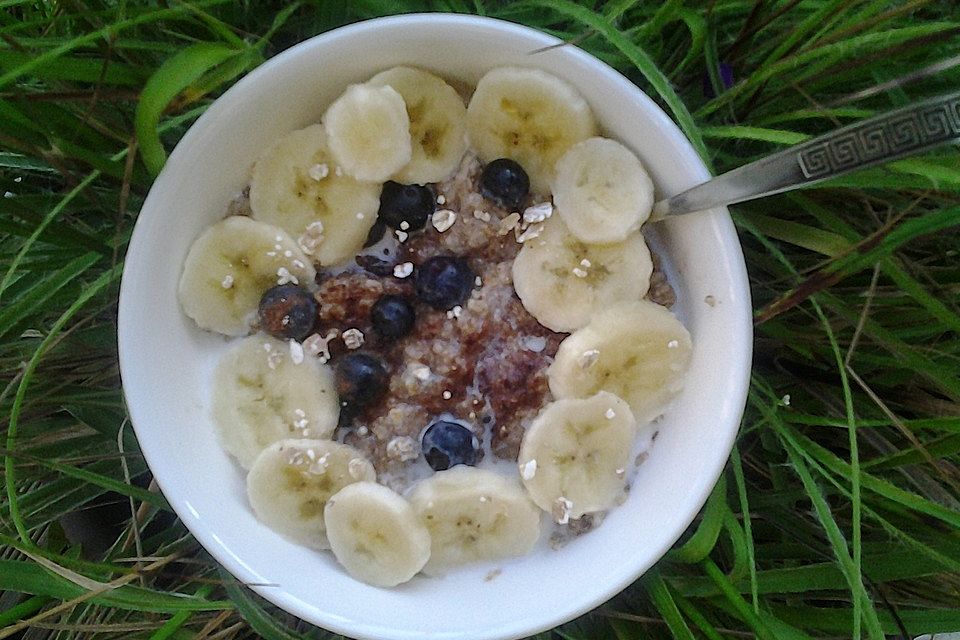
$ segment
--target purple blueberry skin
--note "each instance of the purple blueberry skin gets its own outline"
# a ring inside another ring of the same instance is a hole
[[[394,229],[400,229],[406,231],[415,231],[424,227],[428,218],[435,210],[436,202],[433,190],[429,186],[415,185],[406,185],[389,181],[384,184],[380,199],[380,206],[378,212],[378,221]],[[406,228],[401,224],[407,222]]]
[[[474,285],[475,275],[468,263],[464,258],[453,256],[435,256],[427,260],[418,267],[416,279],[416,291],[420,300],[439,310],[447,310],[454,306],[463,304],[470,295]]]
[[[425,458],[431,468],[436,471],[442,471],[459,464],[463,464],[472,466],[476,464],[478,443],[472,431],[459,423],[443,420],[438,420],[429,426],[422,436],[421,447]]]
[[[413,329],[416,317],[414,307],[408,299],[402,296],[387,294],[378,299],[371,308],[370,314],[372,326],[377,333],[386,338],[399,338],[407,334]]]
[[[389,383],[389,373],[385,365],[380,359],[365,353],[351,353],[342,356],[336,361],[335,370],[335,377],[336,389],[342,405],[347,413],[352,413],[379,400],[386,393]]]
[[[262,330],[272,336],[284,340],[292,339],[301,341],[311,333],[316,322],[320,305],[310,292],[302,287],[292,284],[285,284],[272,287],[262,295],[258,309],[258,314]]]
[[[517,162],[506,158],[490,161],[484,168],[481,174],[480,183],[481,193],[484,197],[493,201],[502,207],[509,209],[517,209],[528,195],[530,183],[527,173]]]

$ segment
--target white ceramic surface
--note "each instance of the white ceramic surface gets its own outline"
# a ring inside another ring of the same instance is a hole
[[[572,46],[531,53],[558,42],[552,37],[509,23],[472,17],[432,14],[387,18],[350,26],[316,37],[276,56],[236,84],[199,119],[174,150],[141,210],[128,252],[120,297],[119,326],[120,365],[130,414],[148,463],[168,501],[203,546],[240,580],[277,605],[319,626],[357,638],[515,638],[549,628],[599,605],[632,582],[664,554],[694,518],[715,483],[731,448],[745,401],[752,342],[749,292],[741,249],[726,209],[671,220],[658,226],[655,243],[664,252],[670,274],[679,293],[678,312],[693,336],[694,352],[686,390],[664,420],[649,459],[640,468],[626,504],[612,512],[600,528],[556,551],[543,546],[520,560],[471,567],[438,579],[418,577],[398,589],[373,589],[346,576],[329,553],[317,553],[290,543],[258,523],[246,503],[243,473],[218,446],[209,414],[209,377],[216,360],[228,344],[223,338],[202,332],[180,312],[174,291],[190,241],[222,215],[230,198],[243,187],[256,154],[283,133],[318,121],[326,106],[350,84],[396,64],[416,65],[473,84],[489,68],[512,63],[543,68],[573,83],[589,101],[607,133],[634,148],[648,168],[661,196],[675,193],[709,178],[706,170],[673,122],[645,95],[611,68]],[[496,568],[503,571],[493,580],[483,579]]]

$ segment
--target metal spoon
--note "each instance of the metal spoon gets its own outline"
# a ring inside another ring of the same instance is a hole
[[[725,173],[679,194],[655,203],[649,221],[658,221],[670,216],[705,210],[713,207],[732,204],[795,189],[861,169],[919,153],[940,145],[960,140],[960,90],[901,108],[846,126]]]

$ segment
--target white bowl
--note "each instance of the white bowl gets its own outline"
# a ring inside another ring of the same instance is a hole
[[[630,146],[644,161],[662,198],[704,181],[710,175],[678,128],[647,96],[611,68],[571,45],[533,53],[560,41],[550,36],[511,23],[474,17],[434,14],[377,19],[328,32],[283,52],[241,80],[213,104],[177,145],[143,206],[127,254],[119,305],[120,365],[128,407],[143,453],[166,498],[201,544],[237,578],[283,609],[329,630],[359,638],[515,638],[553,627],[597,606],[627,586],[663,556],[697,514],[721,472],[735,437],[746,397],[752,339],[749,291],[741,248],[725,208],[657,224],[652,242],[660,249],[680,299],[676,309],[693,336],[694,352],[685,391],[663,420],[649,459],[641,465],[626,504],[613,510],[601,527],[555,551],[542,544],[529,556],[513,561],[471,567],[434,579],[420,577],[394,590],[373,588],[348,577],[329,553],[314,552],[289,542],[257,522],[246,501],[244,475],[218,445],[209,413],[209,380],[216,360],[228,344],[223,338],[201,331],[180,312],[175,292],[185,255],[194,237],[224,214],[229,199],[245,185],[252,162],[261,150],[284,133],[314,123],[345,87],[397,64],[415,65],[474,84],[491,67],[520,64],[542,68],[571,82],[588,99],[606,133]],[[494,580],[484,580],[494,567],[503,570]]]

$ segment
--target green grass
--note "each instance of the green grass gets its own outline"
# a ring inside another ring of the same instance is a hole
[[[1,0],[0,10],[0,195],[0,259],[0,447],[6,491],[0,499],[0,638],[323,638],[327,633],[294,620],[240,587],[197,546],[151,483],[123,407],[116,359],[115,314],[120,269],[136,214],[168,151],[214,98],[245,72],[298,41],[338,26],[378,15],[419,10],[479,13],[528,24],[579,44],[632,79],[666,109],[717,173],[832,128],[960,86],[960,66],[902,84],[884,84],[960,54],[960,13],[954,0],[621,0],[587,3],[564,0],[257,3],[248,1],[147,2]],[[612,601],[541,639],[911,637],[960,627],[960,155],[950,148],[847,176],[814,188],[733,207],[746,256],[756,311],[755,369],[741,433],[726,472],[694,526],[663,561]],[[111,501],[122,530],[98,556],[70,542],[64,515],[105,509]],[[719,64],[732,67],[735,84],[723,87]]]

